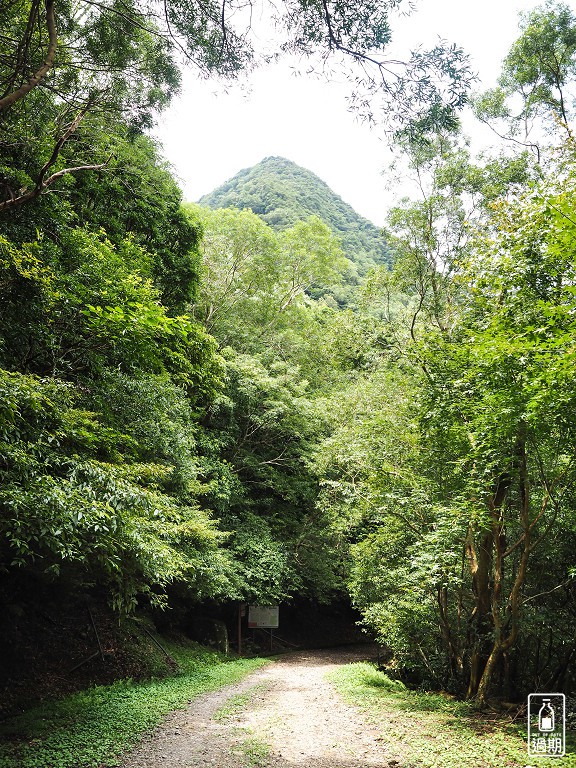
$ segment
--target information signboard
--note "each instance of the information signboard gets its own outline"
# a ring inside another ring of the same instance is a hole
[[[279,605],[273,606],[249,606],[248,615],[248,628],[267,628],[269,629],[278,628],[279,624]]]

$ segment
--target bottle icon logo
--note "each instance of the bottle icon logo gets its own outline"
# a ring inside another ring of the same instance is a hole
[[[538,715],[538,730],[542,732],[553,732],[555,729],[555,715],[554,710],[550,704],[550,699],[543,699],[543,703]]]
[[[560,693],[538,693],[528,695],[528,754],[532,757],[561,757],[565,755],[565,695]]]

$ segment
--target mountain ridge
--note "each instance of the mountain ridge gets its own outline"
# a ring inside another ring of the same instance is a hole
[[[319,216],[340,239],[346,256],[355,264],[359,275],[365,274],[370,267],[380,264],[390,264],[391,258],[390,250],[380,229],[358,213],[313,172],[283,157],[269,156],[253,166],[241,170],[235,175],[199,200],[199,204],[212,208],[233,207],[243,209],[250,209],[276,230],[288,228],[298,221],[314,215]]]

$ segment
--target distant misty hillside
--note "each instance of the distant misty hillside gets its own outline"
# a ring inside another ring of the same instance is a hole
[[[390,251],[378,227],[358,214],[323,182],[318,176],[289,160],[279,157],[269,157],[252,167],[242,170],[231,179],[200,199],[199,203],[212,208],[232,207],[250,209],[275,229],[283,229],[312,215],[320,217],[340,239],[346,256],[357,265],[358,272],[362,274],[375,264],[390,264]]]

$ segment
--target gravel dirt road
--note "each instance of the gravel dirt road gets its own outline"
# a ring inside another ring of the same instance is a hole
[[[240,683],[197,698],[186,709],[171,714],[158,729],[123,760],[121,768],[400,768],[401,764],[378,740],[378,732],[364,721],[359,711],[344,702],[324,676],[339,665],[369,657],[369,648],[357,648],[299,652],[289,654],[251,674]]]

